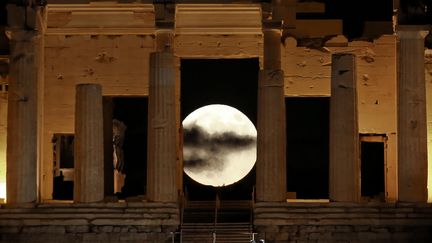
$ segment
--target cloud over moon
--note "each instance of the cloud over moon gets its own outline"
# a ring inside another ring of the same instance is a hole
[[[195,181],[205,185],[218,186],[229,185],[238,181],[248,174],[255,164],[256,158],[256,130],[252,122],[242,113],[238,110],[232,107],[224,105],[209,105],[197,109],[186,117],[183,122],[183,156],[184,172]]]
[[[219,133],[213,133],[211,134],[207,132],[202,128],[196,124],[194,124],[190,127],[183,129],[184,145],[184,167],[192,171],[198,172],[205,170],[212,170],[223,171],[226,167],[226,161],[224,158],[231,153],[246,149],[250,149],[252,146],[256,146],[256,136],[241,135],[231,131]]]

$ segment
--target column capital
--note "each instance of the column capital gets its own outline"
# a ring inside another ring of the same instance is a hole
[[[271,69],[273,70],[267,69],[263,69],[265,70],[260,70],[259,74],[261,78],[259,80],[259,86],[260,88],[265,87],[284,87],[284,74],[283,70],[279,69]]]
[[[426,36],[429,32],[430,27],[422,25],[398,25],[396,28],[396,32],[398,37],[400,38],[411,39],[425,38]]]
[[[6,6],[8,15],[7,20],[8,25],[10,29],[36,30],[41,29],[41,12],[45,9],[41,6],[36,6],[32,7],[28,6],[22,6],[13,4],[9,4]]]
[[[24,42],[31,41],[35,37],[42,33],[43,25],[42,15],[43,7],[37,6],[36,7],[20,6],[12,4],[7,4],[8,20],[8,25],[5,32],[7,37],[12,41],[20,42]]]
[[[40,34],[40,32],[35,30],[28,30],[16,28],[7,28],[5,32],[9,40],[15,42],[29,42],[33,40],[34,38],[39,36]]]
[[[282,35],[282,30],[280,28],[274,27],[267,27],[262,29],[264,35],[267,34],[281,35],[280,36]]]
[[[156,41],[156,51],[162,52],[165,51],[173,51],[173,45],[175,33],[173,29],[159,29],[155,31]]]
[[[175,33],[174,29],[170,28],[162,28],[155,30],[155,34],[156,36],[160,35],[169,34],[173,34]]]

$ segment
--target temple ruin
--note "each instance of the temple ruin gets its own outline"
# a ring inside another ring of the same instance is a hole
[[[298,0],[136,0],[101,1],[81,0],[7,0],[0,7],[0,242],[268,242],[432,242],[432,48],[432,6],[430,1],[387,0],[375,6],[372,1],[362,1]],[[207,104],[226,104],[241,110],[257,128],[257,162],[248,175],[232,185],[219,187],[205,186],[195,182],[183,172],[183,119],[194,110]],[[113,122],[125,137],[113,146]]]

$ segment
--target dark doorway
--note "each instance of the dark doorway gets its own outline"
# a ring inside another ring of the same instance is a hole
[[[258,58],[252,58],[248,59],[181,59],[181,120],[195,110],[203,106],[213,104],[222,104],[234,107],[243,113],[256,125],[257,91],[259,64]],[[252,193],[255,182],[255,167],[247,176],[238,182],[229,186],[218,188],[202,185],[196,182],[183,173],[185,192],[190,200],[215,200],[216,193],[219,193],[221,200],[244,200],[252,198]]]
[[[376,142],[362,141],[361,144],[361,196],[377,200],[384,200],[385,184],[384,180],[385,154],[385,142]]]
[[[113,109],[113,119],[122,122],[126,127],[124,135],[123,151],[124,155],[124,165],[123,170],[125,175],[124,184],[121,190],[117,195],[121,198],[140,195],[144,195],[146,191],[146,186],[147,150],[147,127],[148,101],[147,97],[115,97],[112,99]]]
[[[52,196],[54,200],[73,200],[74,174],[74,134],[54,134],[52,138],[53,152],[53,170],[54,174],[53,179],[53,194]]]
[[[327,199],[329,195],[328,185],[329,161],[329,98],[286,98],[287,149],[287,188],[293,198],[302,199]]]

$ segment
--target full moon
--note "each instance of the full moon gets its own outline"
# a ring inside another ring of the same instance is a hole
[[[194,111],[186,117],[182,123],[184,143],[183,148],[184,172],[195,181],[202,184],[217,187],[226,186],[234,183],[240,180],[248,174],[253,167],[256,161],[256,142],[257,132],[253,124],[246,115],[234,108],[226,105],[214,104],[202,107]]]

